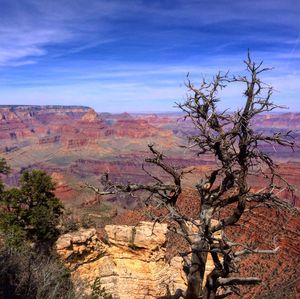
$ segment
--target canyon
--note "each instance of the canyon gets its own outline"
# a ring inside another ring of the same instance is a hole
[[[85,242],[75,245],[79,257],[67,251],[71,243],[76,243],[76,235],[65,236],[60,246],[62,258],[68,260],[68,254],[75,256],[74,261],[69,266],[77,265],[82,277],[92,272],[95,278],[98,274],[93,269],[107,268],[106,263],[113,263],[124,254],[128,260],[136,259],[142,268],[145,266],[144,254],[148,259],[146,263],[157,263],[157,267],[148,272],[157,270],[166,273],[179,271],[178,253],[184,245],[178,237],[165,231],[165,225],[160,226],[162,239],[151,242],[160,242],[158,251],[148,246],[136,251],[131,248],[128,233],[124,233],[124,226],[131,228],[147,221],[142,198],[129,195],[110,196],[106,198],[100,197],[83,187],[86,182],[99,186],[101,174],[108,172],[114,181],[148,183],[149,177],[142,167],[147,153],[147,144],[154,143],[164,152],[173,165],[194,170],[184,180],[184,191],[179,200],[180,207],[191,217],[197,215],[198,196],[192,188],[199,178],[214,167],[215,162],[213,157],[206,155],[197,157],[193,151],[182,148],[186,144],[186,137],[196,132],[191,123],[182,119],[182,115],[178,113],[152,114],[120,114],[98,113],[89,107],[73,106],[0,106],[0,156],[6,159],[11,167],[11,173],[2,179],[10,186],[17,185],[20,175],[24,170],[37,168],[47,171],[57,183],[56,194],[72,212],[78,218],[86,214],[96,223],[97,231],[81,232]],[[257,256],[246,257],[242,262],[241,273],[262,276],[264,283],[258,287],[247,289],[243,298],[293,298],[293,294],[300,294],[299,246],[300,234],[300,218],[294,215],[282,214],[280,217],[271,211],[258,210],[245,216],[241,221],[241,225],[227,232],[241,241],[250,240],[264,248],[275,242],[280,246],[278,257],[266,256],[262,259]],[[280,171],[288,181],[295,186],[295,196],[289,199],[284,191],[280,195],[283,200],[288,200],[296,206],[300,207],[300,151],[297,146],[293,152],[285,148],[262,145],[264,150],[269,153],[276,162]],[[300,113],[275,113],[259,116],[253,125],[256,130],[267,133],[293,131],[296,145],[300,146]],[[114,240],[113,233],[106,233],[116,229],[121,230],[127,237],[126,241]],[[261,188],[264,183],[259,177],[253,177],[250,182],[253,188]],[[172,289],[183,283],[180,272],[169,286]],[[109,247],[99,239],[101,234],[108,234],[109,242],[115,245]],[[160,279],[150,276],[146,279],[153,282],[151,293]],[[145,165],[147,171],[160,175],[155,168]],[[106,288],[111,291],[111,280],[116,279],[110,274]],[[88,246],[82,247],[88,241],[91,245],[88,256],[84,252]],[[113,269],[120,271],[126,269],[124,265]],[[102,253],[107,261],[98,258]],[[127,282],[119,280],[120,286]],[[141,296],[136,289],[136,297]],[[175,262],[177,270],[172,269]],[[158,294],[163,294],[164,288]],[[165,278],[170,279],[169,273]],[[143,229],[148,226],[144,224]]]

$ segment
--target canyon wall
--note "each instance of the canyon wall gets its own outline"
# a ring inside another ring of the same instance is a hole
[[[127,113],[117,114],[97,113],[89,107],[73,106],[0,106],[0,155],[8,161],[12,169],[10,176],[5,179],[7,184],[16,185],[21,172],[27,169],[37,168],[45,170],[55,177],[59,177],[57,195],[69,206],[73,208],[94,200],[93,196],[79,189],[83,182],[94,183],[98,176],[105,172],[109,172],[111,177],[119,181],[127,181],[146,182],[149,178],[142,168],[143,159],[147,154],[147,144],[156,143],[167,155],[171,163],[181,167],[214,165],[214,158],[207,155],[196,157],[193,151],[184,151],[178,146],[185,144],[187,135],[196,133],[192,125],[189,121],[180,120],[180,114],[173,114],[155,115],[151,114],[131,115]],[[287,130],[293,129],[296,143],[300,143],[300,113],[262,115],[255,120],[254,127],[259,131],[270,134],[275,131],[283,132]],[[297,147],[293,153],[287,148],[263,145],[266,152],[270,152],[275,161],[281,164],[280,168],[292,183],[298,187],[294,201],[298,205],[300,194],[300,180],[297,174],[300,160],[300,151]],[[123,200],[118,196],[118,205],[133,208],[137,203],[130,199]],[[149,169],[155,173],[156,169]]]
[[[136,226],[114,225],[109,225],[105,227],[107,237],[105,241],[101,241],[97,236],[95,229],[88,229],[63,235],[58,240],[56,244],[56,249],[58,253],[72,272],[73,281],[84,281],[90,284],[98,277],[100,278],[101,286],[105,288],[106,292],[113,295],[113,298],[126,299],[153,299],[166,294],[169,289],[172,293],[178,288],[186,289],[185,275],[183,271],[183,260],[179,257],[175,257],[168,263],[165,258],[166,248],[166,242],[167,224],[155,224],[148,222],[141,222]]]

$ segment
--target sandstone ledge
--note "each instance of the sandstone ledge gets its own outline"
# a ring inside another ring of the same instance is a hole
[[[105,242],[98,239],[95,229],[82,229],[76,232],[63,235],[56,241],[56,250],[65,263],[70,268],[74,280],[81,280],[91,283],[98,277],[100,277],[101,284],[114,298],[125,299],[152,299],[166,294],[168,288],[172,293],[178,288],[185,288],[185,275],[182,270],[183,262],[180,257],[173,258],[170,263],[167,263],[165,258],[167,225],[163,224],[146,222],[141,222],[136,226],[114,225],[109,225],[105,227],[108,238]]]

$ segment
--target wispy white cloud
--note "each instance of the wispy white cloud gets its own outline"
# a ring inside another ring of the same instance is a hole
[[[185,98],[186,90],[184,83],[188,71],[190,71],[190,79],[198,85],[202,77],[210,78],[219,70],[227,71],[230,64],[232,74],[243,73],[245,68],[239,57],[225,57],[216,59],[211,59],[196,65],[175,65],[171,66],[160,64],[121,64],[105,65],[95,62],[84,68],[76,68],[60,67],[58,73],[47,70],[47,76],[29,80],[25,76],[23,79],[19,78],[15,84],[9,87],[7,82],[3,82],[0,95],[0,102],[11,100],[15,104],[37,103],[44,104],[82,104],[92,106],[98,111],[119,112],[123,111],[136,112],[149,110],[162,111],[171,110],[175,102],[181,101]],[[300,91],[300,74],[291,72],[288,68],[278,65],[278,69],[268,73],[263,77],[266,83],[274,85],[275,89],[274,99],[277,103],[289,106],[295,110],[300,110],[300,105],[298,98]],[[224,89],[220,95],[222,99],[221,107],[234,109],[242,104],[244,86],[235,84]],[[59,82],[48,77],[50,74],[59,78]],[[272,60],[266,66],[273,65]]]
[[[216,33],[221,34],[225,24],[229,22],[243,22],[259,26],[264,22],[271,24],[279,20],[281,25],[300,30],[298,19],[300,11],[300,6],[296,0],[291,0],[283,2],[278,0],[252,1],[250,5],[247,1],[229,1],[225,0],[219,1],[191,1],[175,0],[167,8],[163,3],[158,1],[148,2],[132,0],[128,2],[116,0],[111,1],[95,0],[86,1],[82,0],[73,1],[69,0],[18,0],[12,1],[0,0],[0,49],[0,65],[9,65],[14,62],[31,57],[32,61],[36,57],[53,54],[47,51],[48,45],[65,45],[69,43],[59,55],[76,53],[115,39],[110,37],[111,31],[122,30],[122,23],[118,25],[118,21],[130,20],[129,22],[143,18],[143,22],[152,28],[160,26],[166,30],[174,31],[171,26],[191,27],[208,26],[214,24],[220,24],[220,29]],[[239,40],[254,38],[258,41],[261,37],[265,40],[266,36],[259,35],[257,30],[251,38],[251,31],[239,33]],[[236,42],[227,40],[216,47],[215,51],[221,51],[229,46],[234,46]],[[275,40],[279,38],[274,33],[270,35],[270,40]],[[232,26],[232,36],[237,28]],[[285,40],[291,40],[288,35]],[[209,31],[209,26],[204,28]],[[169,44],[168,49],[173,48]],[[97,35],[98,41],[94,40]]]
[[[39,48],[35,46],[25,46],[15,48],[11,48],[11,46],[7,46],[5,47],[0,48],[0,66],[2,65],[6,65],[7,62],[10,62],[10,65],[15,66],[19,66],[28,64],[28,61],[32,62],[30,63],[34,63],[34,61],[33,60],[28,60],[28,56],[29,57],[33,57],[32,56],[36,57],[41,56],[46,54],[46,50]]]
[[[106,19],[106,15],[113,15],[114,11],[118,10],[118,6],[109,4],[102,1],[96,1],[92,0],[88,6],[85,1],[68,1],[64,0],[60,1],[55,0],[51,1],[47,1],[43,0],[39,1],[32,0],[18,1],[11,1],[2,0],[0,3],[0,65],[22,65],[22,61],[31,58],[33,62],[35,58],[48,54],[47,47],[53,45],[61,45],[74,42],[76,46],[71,46],[71,49],[67,48],[66,54],[71,53],[75,53],[112,40],[108,39],[93,40],[93,34],[97,33],[104,38],[108,23]]]

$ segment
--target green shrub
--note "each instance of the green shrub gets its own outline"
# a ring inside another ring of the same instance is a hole
[[[8,241],[12,244],[17,244],[25,238],[36,243],[51,242],[57,237],[58,233],[57,227],[59,223],[59,218],[63,211],[63,207],[59,199],[54,196],[55,185],[52,181],[50,176],[48,176],[46,172],[38,170],[24,172],[21,178],[20,188],[13,188],[1,191],[0,206],[0,229],[5,235],[9,237]]]
[[[96,299],[100,298],[107,299],[113,299],[112,295],[108,294],[105,289],[105,288],[101,286],[101,284],[100,277],[97,277],[94,281],[92,285],[91,284],[91,289],[92,291],[90,295],[85,298],[88,299]]]

